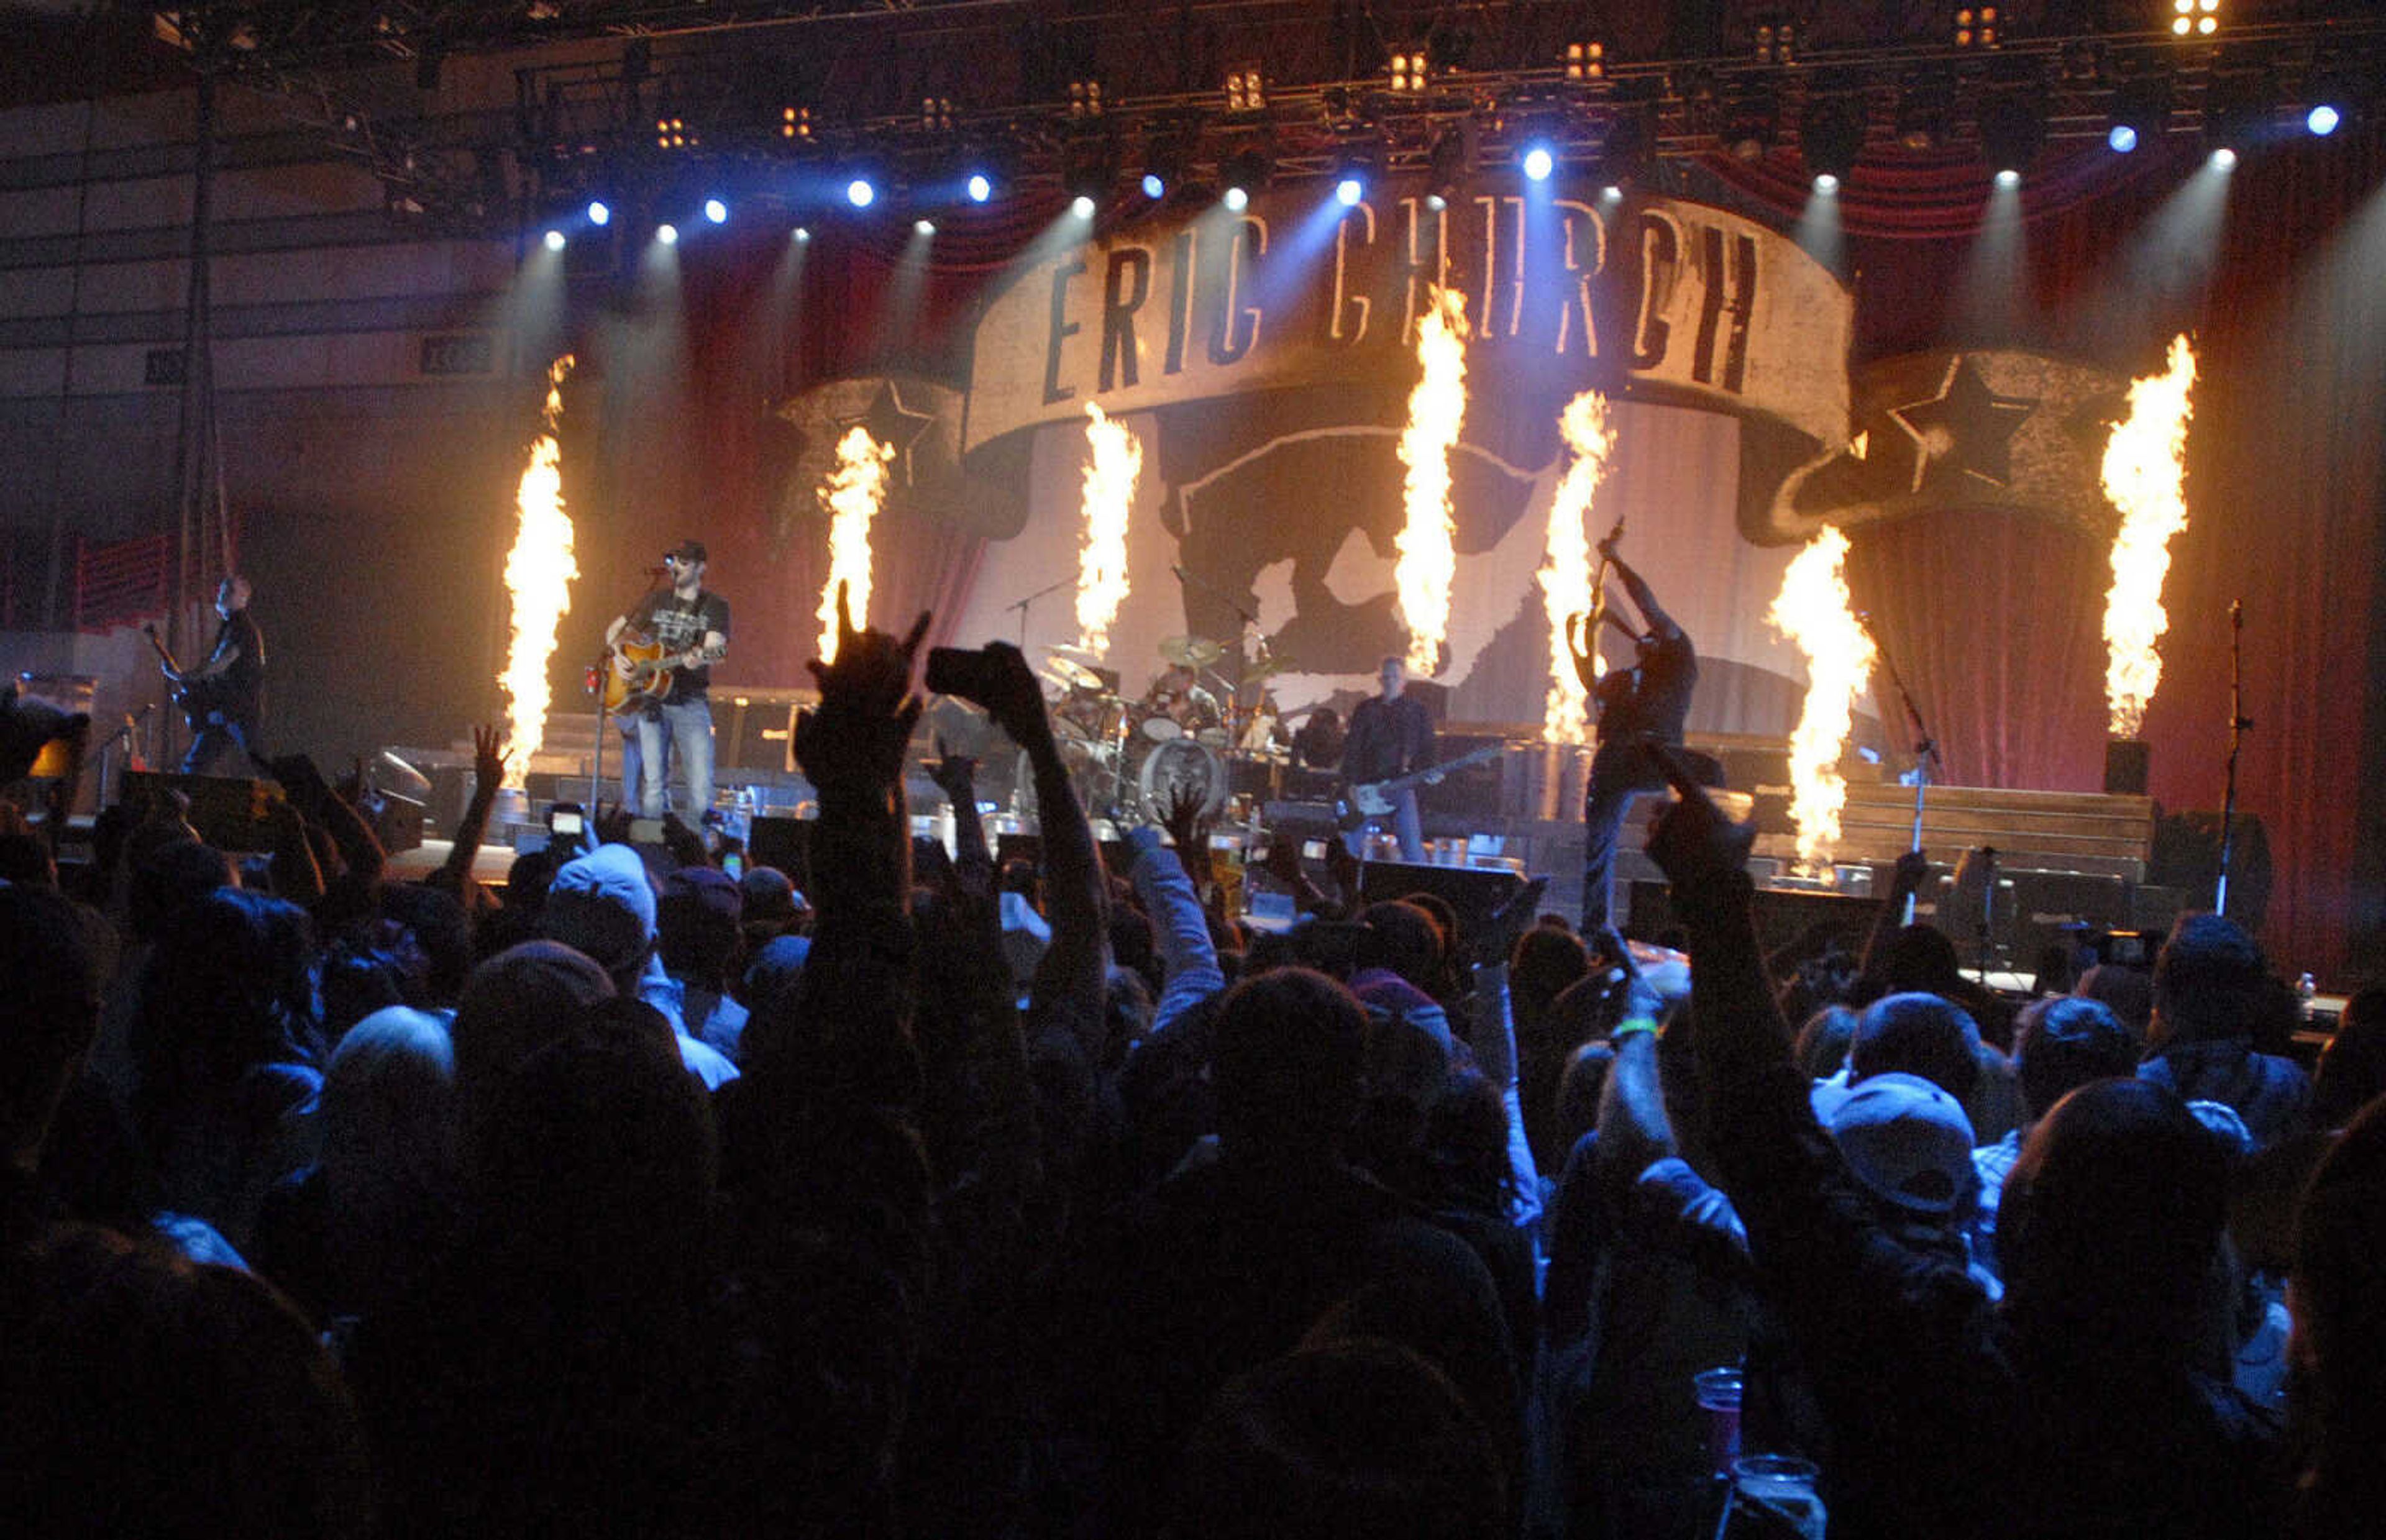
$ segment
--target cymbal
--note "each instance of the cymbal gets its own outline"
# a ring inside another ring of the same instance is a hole
[[[1224,656],[1225,648],[1222,644],[1204,638],[1187,635],[1165,637],[1159,645],[1159,654],[1168,662],[1183,668],[1205,668]]]
[[[1068,657],[1058,656],[1059,649],[1055,649],[1055,655],[1047,659],[1046,671],[1076,688],[1099,692],[1103,687],[1103,679],[1090,669]]]
[[[1073,645],[1049,646],[1048,653],[1053,656],[1069,658],[1084,664],[1099,666],[1108,663],[1106,655],[1092,649]]]
[[[1241,681],[1246,683],[1266,679],[1276,674],[1291,670],[1297,666],[1290,657],[1283,655],[1272,655],[1264,658],[1247,664],[1242,672]]]

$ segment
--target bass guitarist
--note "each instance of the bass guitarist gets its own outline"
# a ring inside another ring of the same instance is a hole
[[[710,665],[725,655],[731,625],[728,601],[703,587],[708,554],[703,544],[690,538],[663,556],[671,587],[656,591],[609,626],[605,639],[620,658],[641,653],[635,670],[641,687],[634,706],[642,754],[638,808],[643,817],[661,818],[665,803],[665,747],[668,744],[684,776],[688,800],[683,814],[692,822],[712,816],[714,746],[709,700]]]
[[[1343,781],[1350,785],[1386,781],[1424,770],[1434,762],[1435,731],[1431,716],[1421,700],[1405,693],[1407,677],[1404,660],[1398,657],[1386,657],[1380,667],[1381,693],[1361,703],[1350,717],[1340,765]],[[1404,861],[1421,862],[1425,855],[1415,788],[1411,784],[1389,794],[1394,829]],[[1363,855],[1365,835],[1373,820],[1348,830],[1343,837],[1353,857]],[[1421,776],[1427,784],[1441,779],[1438,770]]]
[[[189,721],[195,737],[177,771],[182,774],[209,773],[229,756],[232,773],[248,774],[252,752],[258,749],[266,665],[261,633],[248,609],[253,591],[247,579],[230,573],[220,582],[215,601],[220,626],[206,661],[194,670],[181,670],[161,655],[161,668]]]

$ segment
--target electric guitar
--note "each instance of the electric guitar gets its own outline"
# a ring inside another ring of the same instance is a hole
[[[1402,775],[1374,782],[1350,783],[1337,803],[1337,812],[1344,828],[1352,828],[1368,818],[1384,816],[1393,812],[1392,797],[1429,778],[1437,778],[1453,770],[1501,757],[1510,750],[1506,744],[1493,744],[1479,748],[1450,760]]]
[[[603,707],[608,714],[620,714],[661,702],[670,695],[679,663],[662,661],[667,657],[676,658],[679,654],[642,632],[623,631],[609,651],[602,680]],[[725,650],[706,649],[702,657],[707,664],[725,656]]]
[[[154,624],[144,624],[143,632],[159,658],[170,696],[185,718],[189,730],[195,734],[221,717],[231,701],[232,693],[228,677],[204,678],[183,676],[178,664],[158,635]]]

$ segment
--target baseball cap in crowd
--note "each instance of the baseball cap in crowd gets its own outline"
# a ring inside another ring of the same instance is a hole
[[[692,564],[702,563],[708,560],[707,549],[703,543],[691,538],[683,540],[665,553],[666,560],[676,560]]]
[[[1897,1206],[1925,1214],[1943,1215],[1953,1211],[1971,1190],[1976,1177],[1971,1157],[1975,1135],[1961,1103],[1946,1090],[1917,1075],[1891,1070],[1853,1083],[1833,1110],[1827,1124],[1852,1172],[1866,1188]]]

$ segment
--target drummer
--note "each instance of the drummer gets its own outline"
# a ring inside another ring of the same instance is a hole
[[[1224,718],[1217,697],[1200,684],[1194,670],[1182,665],[1172,665],[1155,678],[1141,703],[1147,714],[1170,719],[1187,735],[1223,727]]]

